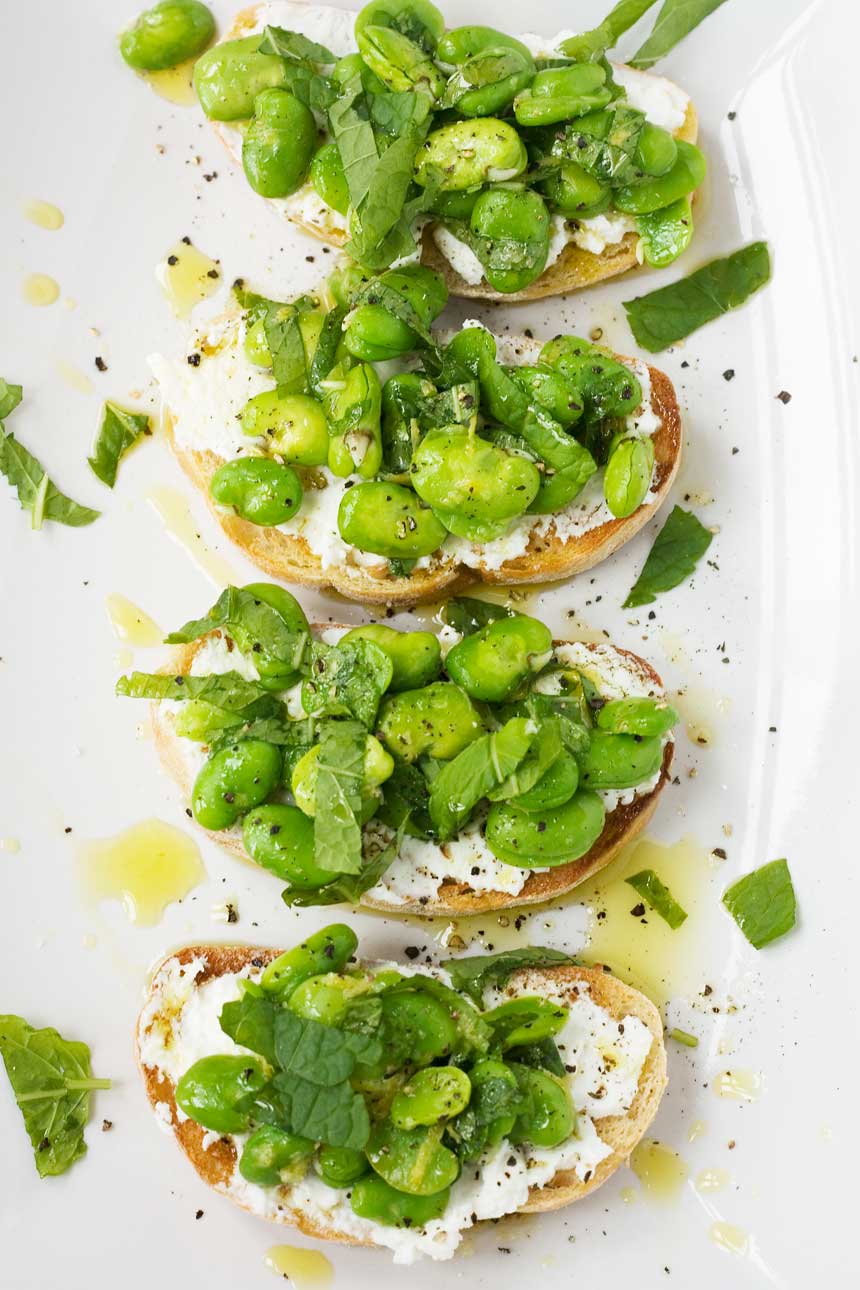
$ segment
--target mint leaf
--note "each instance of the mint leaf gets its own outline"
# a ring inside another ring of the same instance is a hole
[[[299,32],[290,31],[278,26],[267,25],[264,29],[263,37],[258,48],[261,53],[286,59],[318,63],[325,65],[332,65],[337,61],[335,55],[326,47],[311,40]]]
[[[177,675],[172,676],[159,673],[134,672],[127,676],[120,677],[116,684],[115,691],[116,696],[157,700],[185,701],[201,699],[229,711],[239,711],[267,693],[256,683],[247,681],[236,672],[205,676]]]
[[[724,258],[712,261],[684,279],[665,287],[623,303],[635,339],[641,347],[651,352],[658,352],[740,305],[769,281],[771,270],[769,251],[766,242],[755,242]]]
[[[391,682],[393,666],[389,657],[373,642],[359,638],[332,646],[313,641],[311,648],[310,675],[302,685],[302,703],[305,711],[317,717],[330,716],[352,716],[369,729],[373,727],[381,698]]]
[[[480,737],[468,746],[451,761],[446,763],[433,781],[430,792],[429,811],[439,839],[443,841],[454,836],[468,819],[477,803],[494,788],[506,780],[523,760],[536,739],[536,733],[530,722],[524,718],[512,718],[499,730]]]
[[[374,1064],[382,1057],[382,1046],[378,1036],[357,1030],[344,1030],[302,1017],[287,1008],[276,1010],[274,1017],[274,1049],[276,1062],[284,1073],[301,1078],[319,1086],[330,1087],[348,1079],[352,1075],[356,1062]]]
[[[647,869],[629,877],[625,880],[655,911],[674,930],[679,928],[687,918],[687,914],[653,870]]]
[[[514,610],[504,605],[469,597],[460,597],[449,601],[443,606],[442,615],[444,622],[463,636],[473,634],[493,622],[501,618],[514,616]]]
[[[321,730],[315,797],[315,864],[335,874],[359,874],[362,866],[362,834],[359,820],[364,772],[366,733],[364,726],[355,720],[325,722]]]
[[[301,626],[290,625],[274,607],[258,597],[253,590],[228,586],[204,617],[189,621],[165,638],[166,644],[185,644],[199,639],[218,629],[226,630],[241,652],[253,657],[260,671],[269,674],[282,673],[286,685],[291,679],[290,674],[304,668],[311,634],[296,604],[296,619]]]
[[[223,1004],[219,1019],[221,1028],[236,1044],[261,1055],[272,1065],[276,1064],[275,1022],[278,1006],[273,999],[247,992],[240,999]]]
[[[526,947],[522,949],[505,951],[495,954],[475,955],[464,958],[444,960],[441,964],[448,972],[456,989],[466,994],[482,1007],[484,991],[491,985],[502,986],[516,972],[522,969],[543,968],[574,964],[576,960],[562,952],[548,947]]]
[[[376,885],[398,855],[408,816],[406,816],[399,825],[396,837],[374,857],[365,862],[357,875],[340,875],[332,882],[320,888],[304,889],[293,887],[285,889],[282,893],[282,899],[289,907],[320,907],[343,903],[357,905],[363,893]]]
[[[723,895],[723,903],[747,939],[757,950],[793,929],[796,923],[796,897],[786,859],[779,859],[766,864],[741,878],[729,887]]]
[[[630,66],[647,70],[667,54],[696,27],[725,2],[725,0],[665,0],[650,35],[629,62]]]
[[[559,47],[562,53],[579,62],[596,61],[616,45],[621,36],[630,28],[655,4],[657,0],[620,0],[601,23],[595,28],[567,39]]]
[[[48,477],[40,462],[9,433],[0,426],[0,471],[15,488],[21,508],[31,513],[34,528],[41,528],[43,520],[47,520],[73,527],[87,526],[100,516],[100,512],[80,504],[63,494]]]
[[[5,379],[0,378],[0,420],[4,419],[22,402],[23,390],[21,385],[8,383]]]
[[[370,1122],[364,1099],[345,1082],[329,1087],[322,1087],[294,1074],[278,1073],[271,1082],[278,1094],[279,1122],[290,1131],[319,1142],[361,1150],[365,1147],[370,1133]]]
[[[87,460],[94,474],[110,488],[114,488],[120,459],[143,435],[150,433],[150,419],[146,414],[130,412],[107,400],[103,406],[102,417],[92,454]]]
[[[698,562],[710,546],[713,536],[693,514],[675,506],[654,542],[641,572],[623,604],[623,609],[653,603],[657,595],[677,586],[693,573]]]
[[[0,1015],[0,1054],[33,1147],[36,1166],[40,1177],[61,1175],[86,1152],[84,1130],[89,1118],[91,1090],[111,1088],[110,1080],[93,1079],[90,1061],[90,1051],[85,1043],[65,1039],[53,1028],[35,1029],[20,1016]]]

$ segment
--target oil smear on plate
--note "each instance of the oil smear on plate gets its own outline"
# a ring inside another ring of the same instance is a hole
[[[277,1275],[288,1279],[296,1290],[319,1290],[332,1284],[334,1273],[333,1267],[329,1259],[319,1251],[286,1245],[277,1245],[269,1248],[265,1256],[265,1265]]]
[[[199,251],[187,238],[183,238],[170,248],[164,258],[156,267],[156,277],[175,316],[182,319],[188,318],[196,305],[213,294],[221,285],[221,273],[218,263]]]
[[[148,819],[112,837],[85,842],[78,850],[79,879],[85,899],[92,905],[111,900],[120,900],[130,922],[140,926],[155,926],[169,905],[181,900],[207,876],[196,843],[182,831],[157,819]]]
[[[164,634],[153,619],[126,597],[118,593],[110,593],[106,599],[106,608],[110,622],[117,639],[129,646],[143,648],[153,647],[162,643]]]

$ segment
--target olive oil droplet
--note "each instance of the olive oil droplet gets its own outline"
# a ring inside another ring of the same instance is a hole
[[[27,303],[39,307],[48,306],[56,302],[60,293],[60,288],[58,283],[48,275],[39,273],[31,273],[25,278],[22,285],[22,294]]]
[[[645,1138],[641,1141],[634,1150],[630,1158],[630,1166],[640,1182],[645,1193],[650,1197],[660,1200],[670,1200],[678,1194],[688,1175],[687,1166],[680,1156],[670,1148],[655,1140]]]
[[[197,304],[213,294],[221,284],[220,269],[216,263],[189,243],[181,241],[175,244],[156,268],[157,278],[174,314],[180,318],[187,318]]]
[[[24,214],[26,219],[33,224],[47,231],[57,231],[64,225],[64,213],[56,206],[48,202],[38,199],[33,199],[24,204]]]
[[[141,609],[119,593],[112,593],[106,597],[106,608],[114,633],[120,641],[131,646],[145,648],[162,644],[164,634],[155,622]]]
[[[11,855],[20,853],[21,848],[20,841],[14,837],[4,837],[0,839],[0,851]]]
[[[759,1099],[763,1091],[763,1077],[758,1073],[746,1070],[733,1069],[722,1072],[716,1076],[712,1082],[713,1091],[722,1098],[739,1101],[754,1101]]]
[[[710,1239],[721,1248],[736,1255],[745,1256],[749,1249],[749,1236],[739,1228],[726,1222],[714,1222],[710,1229]]]
[[[176,489],[160,485],[151,489],[147,495],[147,499],[160,517],[169,535],[186,549],[200,569],[219,588],[237,584],[238,576],[226,561],[211,549],[201,537],[185,497]]]
[[[192,58],[172,68],[141,74],[141,79],[145,80],[156,95],[172,104],[180,106],[190,106],[195,104],[197,100],[192,77],[196,58]]]
[[[280,1276],[289,1278],[296,1290],[305,1290],[312,1287],[323,1287],[331,1285],[334,1275],[334,1269],[329,1259],[319,1251],[284,1245],[271,1246],[265,1256],[265,1264],[271,1271]]]
[[[728,1186],[731,1180],[731,1176],[727,1170],[719,1168],[709,1168],[701,1170],[696,1176],[695,1181],[696,1190],[700,1192],[710,1192],[720,1190]]]
[[[87,395],[92,393],[94,388],[92,381],[82,372],[73,365],[62,359],[57,359],[55,364],[58,372],[67,384],[78,392]]]
[[[133,826],[112,838],[93,840],[81,846],[78,853],[81,883],[85,894],[91,905],[106,900],[120,900],[130,921],[140,926],[153,926],[159,921],[167,906],[182,899],[206,877],[197,844],[182,831],[157,819],[151,819]]]
[[[692,1143],[705,1135],[708,1131],[708,1127],[705,1121],[697,1120],[690,1127],[687,1137],[688,1142]]]

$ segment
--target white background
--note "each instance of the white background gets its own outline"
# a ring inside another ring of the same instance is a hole
[[[385,1253],[328,1248],[340,1287],[520,1284],[719,1288],[856,1284],[856,952],[860,891],[855,843],[858,607],[856,254],[856,56],[860,25],[850,0],[731,0],[660,67],[694,94],[710,169],[695,241],[680,268],[601,286],[582,297],[482,312],[494,326],[532,327],[539,337],[598,326],[621,353],[634,346],[619,302],[763,235],[773,247],[774,283],[748,306],[658,359],[675,379],[685,412],[686,457],[674,494],[720,530],[697,576],[646,612],[619,609],[660,522],[592,574],[544,595],[532,607],[558,630],[575,622],[649,656],[672,687],[697,686],[716,739],[706,751],[679,741],[679,786],[668,790],[649,836],[728,850],[708,892],[714,916],[702,919],[698,980],[738,1009],[729,1016],[674,1006],[703,1039],[695,1053],[671,1045],[669,1088],[654,1135],[680,1152],[690,1169],[729,1168],[733,1185],[703,1198],[690,1180],[672,1203],[621,1200],[636,1179],[625,1169],[580,1207],[540,1219],[514,1220],[471,1239],[454,1263],[396,1270]],[[253,577],[158,441],[127,459],[113,495],[96,483],[85,463],[102,398],[152,400],[145,355],[183,351],[183,335],[155,283],[154,266],[182,234],[265,293],[282,298],[316,282],[328,258],[251,194],[194,108],[171,108],[123,66],[114,44],[126,7],[103,0],[4,2],[1,14],[3,136],[0,374],[26,388],[12,428],[72,495],[105,511],[90,529],[33,532],[0,483],[0,836],[21,839],[20,854],[1,853],[0,1008],[90,1042],[97,1073],[114,1077],[114,1090],[97,1098],[87,1158],[62,1178],[39,1181],[12,1097],[0,1077],[0,1282],[6,1290],[269,1286],[263,1255],[272,1242],[292,1240],[208,1191],[153,1121],[134,1068],[131,1032],[150,963],[180,942],[225,938],[210,909],[229,894],[239,901],[241,938],[282,946],[327,921],[324,911],[287,912],[272,879],[201,843],[209,880],[151,930],[131,926],[118,906],[86,908],[75,873],[75,846],[152,816],[187,827],[182,804],[137,730],[143,711],[112,696],[117,648],[104,607],[108,593],[122,592],[168,629],[209,606],[216,589],[165,529],[145,495],[158,482],[184,491],[205,541],[223,554],[239,583]],[[789,858],[801,907],[799,930],[760,955],[745,944],[717,903],[730,877],[783,854]],[[478,5],[446,3],[449,25],[476,20],[549,33],[602,18],[607,2]],[[354,921],[375,951],[433,943],[421,928],[362,916]],[[719,1100],[707,1083],[731,1065],[762,1073],[766,1091],[751,1105]],[[33,308],[22,301],[21,280],[32,270],[53,275],[74,307]],[[575,948],[576,909],[535,917],[522,936]],[[58,204],[67,220],[59,233],[26,223],[21,204],[36,196]],[[716,1218],[736,1224],[751,1237],[748,1257],[731,1256],[708,1239]],[[305,597],[314,615],[362,621],[360,608]],[[58,359],[89,373],[95,393],[83,396],[57,374]],[[155,667],[159,651],[138,651],[136,666]],[[693,1145],[686,1138],[694,1120],[709,1127]],[[477,311],[452,305],[452,322]]]

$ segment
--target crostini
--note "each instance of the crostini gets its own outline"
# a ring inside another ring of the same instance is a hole
[[[477,582],[506,585],[563,580],[604,560],[639,531],[666,499],[680,464],[682,438],[679,406],[669,377],[637,359],[620,358],[580,338],[561,335],[545,343],[523,336],[494,336],[477,321],[437,338],[428,328],[447,297],[437,275],[417,265],[372,279],[336,277],[337,298],[328,310],[314,297],[279,305],[242,292],[244,303],[192,339],[183,358],[150,357],[150,366],[161,387],[170,442],[185,471],[203,493],[224,530],[263,571],[292,584],[328,588],[366,604],[408,605],[437,600]]]
[[[291,905],[353,904],[429,916],[479,913],[541,902],[563,895],[606,865],[649,822],[670,774],[676,716],[652,667],[631,652],[611,646],[557,641],[539,620],[476,601],[481,620],[469,634],[397,631],[386,625],[310,630],[298,603],[282,588],[256,583],[243,590],[229,588],[210,611],[166,639],[181,646],[162,674],[135,673],[118,681],[118,694],[154,700],[152,715],[157,749],[197,821],[220,844],[269,870],[287,884],[282,898]]]
[[[146,1091],[160,1127],[172,1134],[201,1178],[243,1209],[318,1239],[390,1249],[396,1263],[453,1257],[465,1231],[479,1221],[561,1208],[592,1193],[628,1158],[655,1115],[666,1084],[666,1058],[660,1014],[647,998],[601,969],[564,965],[562,955],[534,948],[496,957],[490,987],[473,978],[466,991],[457,970],[468,958],[438,968],[354,960],[356,939],[349,926],[333,924],[287,953],[243,946],[190,946],[169,956],[157,968],[137,1026],[137,1054]]]
[[[198,97],[213,126],[253,187],[304,230],[377,270],[414,253],[443,275],[454,296],[522,301],[578,290],[647,262],[663,267],[683,252],[693,235],[691,199],[705,175],[705,158],[696,147],[697,115],[687,93],[663,77],[603,60],[577,64],[563,53],[570,30],[548,39],[528,33],[513,37],[481,25],[445,31],[444,18],[430,3],[369,4],[359,13],[331,6],[274,0],[239,11],[224,40],[202,56],[194,72]]]

